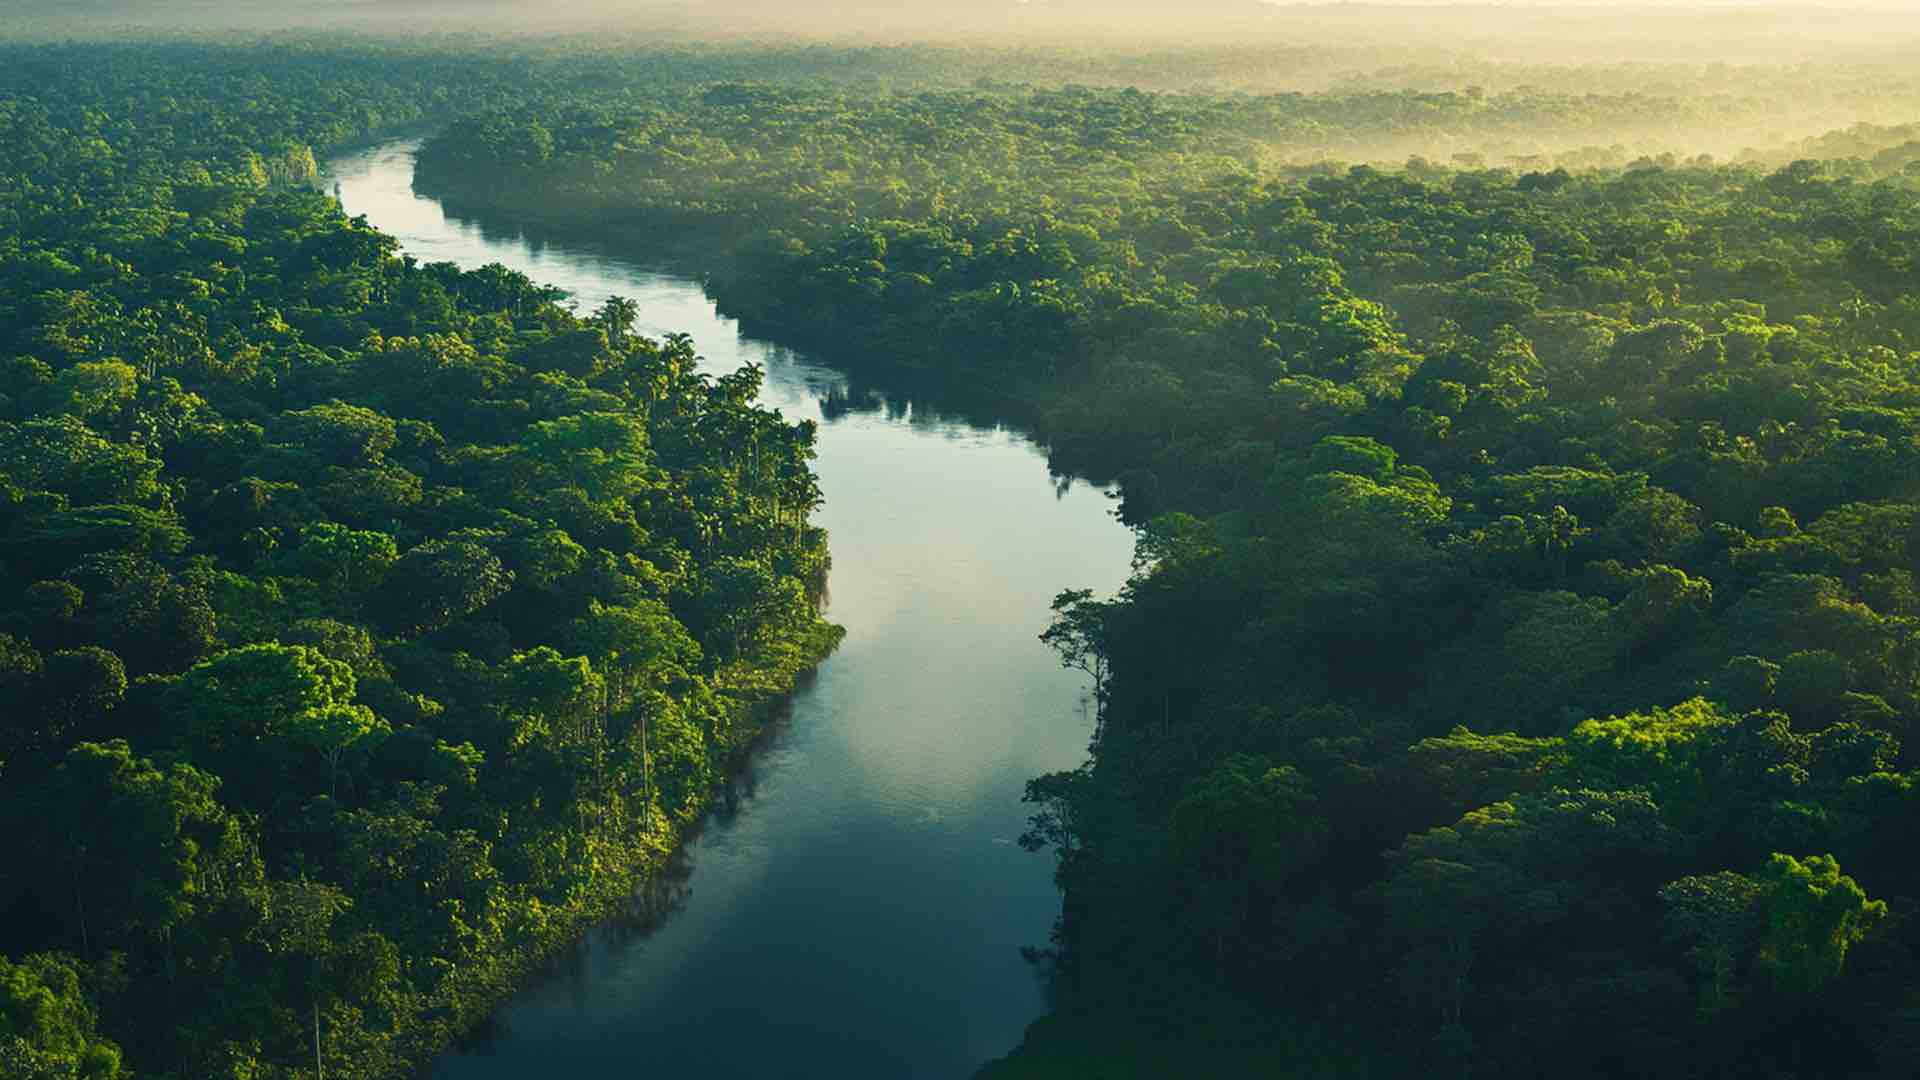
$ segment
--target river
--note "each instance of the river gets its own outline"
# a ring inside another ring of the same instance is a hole
[[[465,221],[412,191],[414,142],[399,141],[333,159],[324,172],[348,213],[365,216],[421,262],[499,263],[566,290],[585,312],[613,293],[636,299],[643,333],[687,332],[715,374],[754,362],[766,368],[763,404],[821,423],[818,463],[833,554],[829,616],[848,630],[843,646],[795,696],[790,714],[755,757],[739,804],[712,819],[685,853],[690,874],[675,912],[645,933],[614,924],[595,931],[500,1010],[487,1030],[432,1065],[432,1080],[833,1077],[837,1080],[952,1080],[1011,1049],[1044,1001],[1019,947],[1044,943],[1059,906],[1049,856],[1024,853],[1015,843],[1028,811],[1019,800],[1027,778],[1082,762],[1092,728],[1083,684],[1038,641],[1053,594],[1067,586],[1112,591],[1126,576],[1132,545],[1103,490],[1050,476],[1043,452],[1015,430],[960,421],[918,402],[856,395],[857,408],[841,408],[848,380],[832,368],[746,335],[716,311],[698,283],[583,244],[531,239],[511,223]]]

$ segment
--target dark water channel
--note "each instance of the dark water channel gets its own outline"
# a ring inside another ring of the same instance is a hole
[[[712,821],[687,851],[688,874],[670,916],[645,932],[610,924],[500,1010],[489,1031],[433,1066],[433,1080],[787,1077],[888,1080],[959,1077],[1012,1047],[1043,1001],[1018,947],[1043,942],[1058,906],[1049,859],[1019,850],[1024,780],[1081,761],[1091,729],[1082,687],[1037,640],[1053,593],[1065,587],[1115,588],[1126,573],[1131,543],[1102,491],[1050,477],[1042,453],[1019,433],[951,418],[926,405],[849,392],[842,373],[739,332],[691,282],[609,254],[527,239],[512,223],[463,221],[411,190],[414,144],[403,140],[338,158],[326,170],[348,213],[365,215],[422,262],[500,263],[567,290],[586,311],[614,292],[638,300],[645,333],[688,332],[716,373],[751,361],[766,366],[764,402],[791,417],[822,420],[818,459],[834,556],[829,616],[849,630],[843,647],[796,696],[790,716],[756,758],[738,804]]]

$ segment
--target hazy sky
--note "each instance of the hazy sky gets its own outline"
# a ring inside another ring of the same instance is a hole
[[[1319,0],[572,0],[558,4],[545,0],[0,0],[0,38],[39,28],[51,34],[76,25],[108,29],[139,27],[250,31],[288,27],[357,27],[389,32],[450,29],[542,33],[588,29],[726,37],[775,33],[898,41],[960,36],[1115,43],[1127,39],[1168,46],[1184,39],[1214,43],[1446,50],[1531,62],[1559,60],[1679,60],[1780,61],[1851,58],[1850,49],[1881,53],[1920,41],[1920,0],[1480,0],[1392,0],[1334,4]]]

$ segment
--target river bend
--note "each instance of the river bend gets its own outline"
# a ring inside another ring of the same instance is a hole
[[[672,915],[644,932],[613,924],[598,930],[500,1009],[488,1030],[432,1065],[432,1080],[833,1077],[837,1080],[951,1080],[1008,1051],[1044,1003],[1018,948],[1044,942],[1059,905],[1048,858],[1019,850],[1025,779],[1081,762],[1091,730],[1083,686],[1037,640],[1053,593],[1069,586],[1111,591],[1126,575],[1132,542],[1103,491],[1050,476],[1043,453],[1018,432],[954,419],[922,404],[862,396],[846,408],[847,379],[832,368],[747,336],[717,312],[698,282],[650,269],[643,260],[529,236],[513,223],[465,221],[411,190],[416,141],[397,141],[328,161],[324,174],[349,214],[364,215],[421,262],[499,263],[566,290],[586,312],[614,293],[637,300],[643,333],[687,332],[715,374],[754,362],[766,368],[763,404],[821,423],[818,463],[833,554],[829,616],[849,632],[754,760],[738,804],[714,817],[686,851],[689,874]]]

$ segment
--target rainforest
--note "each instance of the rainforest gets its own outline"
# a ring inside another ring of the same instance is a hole
[[[1513,1078],[1895,1078],[1920,1063],[1920,17],[1869,5],[1834,20],[1808,9],[1028,3],[967,11],[730,3],[550,13],[509,4],[26,7],[0,42],[0,1077],[55,1080],[567,1076]]]

